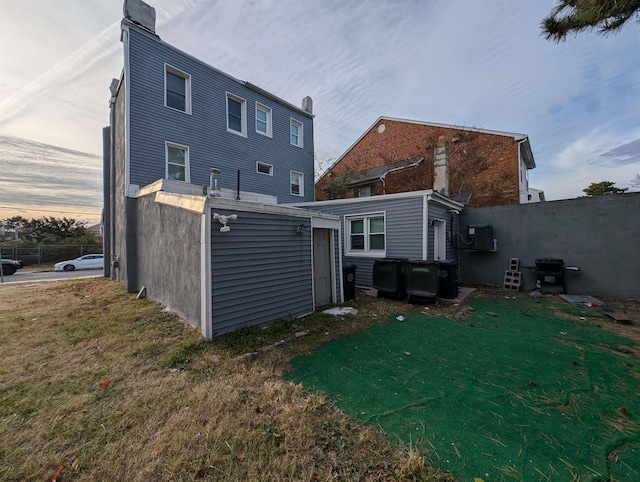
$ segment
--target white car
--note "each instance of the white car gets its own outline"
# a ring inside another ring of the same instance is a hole
[[[69,271],[87,269],[103,269],[103,254],[88,254],[75,259],[56,263],[54,267],[55,271]]]

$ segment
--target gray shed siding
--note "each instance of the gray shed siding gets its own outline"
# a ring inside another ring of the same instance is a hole
[[[340,236],[338,230],[333,230],[332,233],[334,253],[334,258],[335,262],[334,267],[334,273],[336,289],[336,302],[340,304],[343,300],[342,293],[342,275],[340,267],[340,251],[341,241]]]
[[[130,138],[131,154],[130,183],[143,186],[165,176],[165,141],[189,146],[191,183],[209,185],[209,169],[213,167],[220,169],[220,184],[222,188],[236,189],[237,169],[241,172],[241,190],[278,196],[279,203],[310,201],[314,200],[314,158],[313,119],[261,94],[237,81],[131,28],[130,33],[130,77],[131,85]],[[191,76],[191,115],[164,106],[164,82],[165,62]],[[227,131],[226,92],[246,100],[247,138]],[[272,108],[273,137],[269,138],[255,131],[255,101]],[[304,148],[290,145],[289,135],[290,117],[303,123]],[[304,174],[304,197],[290,195],[290,173],[293,169]],[[256,173],[256,161],[273,164],[273,176]]]
[[[247,326],[268,324],[280,318],[294,318],[303,316],[313,311],[311,240],[311,229],[307,230],[304,235],[296,235],[296,227],[303,223],[309,225],[310,219],[289,216],[237,211],[238,220],[228,223],[232,231],[225,233],[219,232],[220,224],[212,219],[211,247],[212,299],[212,332],[214,337]],[[234,214],[232,211],[219,214]]]
[[[130,201],[136,203],[135,225],[138,255],[136,261],[137,282],[136,291],[145,285],[147,297],[159,302],[195,326],[199,326],[201,315],[201,288],[200,249],[201,215],[178,207],[155,203],[155,193]]]
[[[347,251],[344,241],[345,231],[344,216],[382,212],[386,212],[386,258],[397,258],[422,259],[423,226],[423,196],[413,198],[387,199],[375,199],[365,202],[349,202],[314,206],[314,209],[341,216],[343,253]],[[357,265],[356,276],[356,287],[373,287],[372,274],[375,258],[360,256],[351,256],[344,255],[343,262]]]

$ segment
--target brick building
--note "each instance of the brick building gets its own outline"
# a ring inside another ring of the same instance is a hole
[[[520,134],[384,117],[380,117],[317,181],[315,187],[316,200],[348,198],[432,189],[473,207],[528,203],[544,199],[544,193],[529,187],[528,170],[536,167],[528,136]],[[441,166],[434,170],[434,164]]]

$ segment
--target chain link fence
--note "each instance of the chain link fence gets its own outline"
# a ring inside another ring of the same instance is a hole
[[[74,259],[87,254],[98,254],[102,253],[103,248],[102,244],[61,245],[52,245],[40,243],[36,246],[29,247],[13,246],[3,246],[0,250],[1,254],[1,258],[8,259],[22,260],[26,266],[33,265],[39,265],[45,263],[54,263],[65,260]]]

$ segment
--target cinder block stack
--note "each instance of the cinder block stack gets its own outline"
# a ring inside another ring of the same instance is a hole
[[[507,289],[512,290],[519,291],[520,287],[522,283],[522,278],[521,273],[519,270],[519,258],[511,258],[510,260],[509,269],[505,271],[503,289]]]

